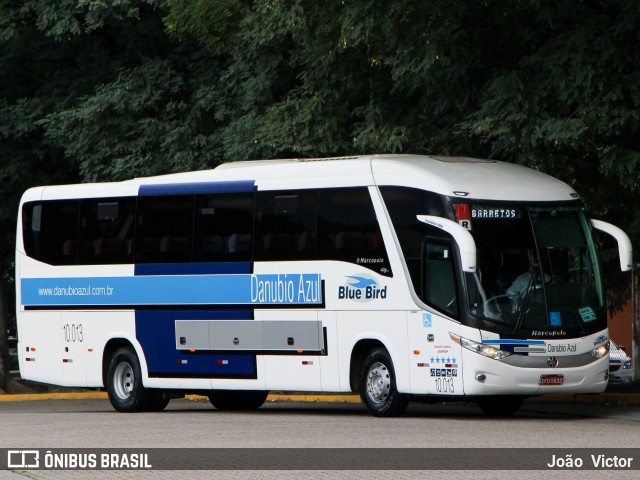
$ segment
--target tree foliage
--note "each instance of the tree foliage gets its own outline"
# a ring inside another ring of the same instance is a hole
[[[640,189],[640,72],[637,67],[640,58],[637,49],[631,47],[639,42],[640,7],[632,2],[560,2],[548,4],[543,10],[533,3],[530,14],[532,34],[536,33],[538,47],[521,56],[509,71],[497,72],[482,87],[479,106],[459,126],[462,131],[476,137],[489,148],[489,155],[534,166],[574,184],[594,211],[626,226],[637,235],[640,219],[638,213],[629,208]]]
[[[74,111],[82,105],[82,99],[91,95],[102,86],[117,80],[119,72],[139,66],[147,56],[164,56],[171,48],[164,32],[161,5],[153,1],[115,0],[110,2],[81,0],[46,1],[25,0],[0,3],[0,183],[3,201],[0,205],[0,273],[5,279],[12,280],[17,208],[21,192],[32,186],[83,181],[79,166],[81,162],[78,157],[67,153],[67,141],[58,141],[54,134],[56,125],[49,121],[52,116]],[[109,141],[113,147],[119,141],[113,136]]]

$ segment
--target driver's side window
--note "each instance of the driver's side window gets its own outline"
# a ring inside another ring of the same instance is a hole
[[[451,243],[446,241],[433,239],[426,239],[423,245],[423,270],[424,302],[455,317],[458,317],[458,309],[457,292],[455,276],[454,254]]]

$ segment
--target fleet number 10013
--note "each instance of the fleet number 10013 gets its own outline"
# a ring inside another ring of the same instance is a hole
[[[63,324],[63,333],[65,343],[70,343],[83,342],[83,324]]]
[[[454,388],[454,379],[450,377],[436,377],[435,380],[436,391],[439,393],[454,393],[455,389]]]

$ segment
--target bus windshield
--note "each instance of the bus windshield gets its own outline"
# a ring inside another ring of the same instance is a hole
[[[605,316],[603,282],[597,254],[587,217],[580,206],[549,206],[535,207],[456,204],[455,210],[458,221],[470,228],[477,245],[477,273],[466,273],[467,299],[472,316],[512,329],[512,333],[538,331],[537,335],[546,335],[552,330],[576,330],[587,333],[601,329]]]

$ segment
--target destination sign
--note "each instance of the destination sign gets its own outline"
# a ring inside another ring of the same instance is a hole
[[[484,207],[472,206],[471,211],[471,219],[516,219],[521,218],[521,210],[516,208],[500,207]]]

